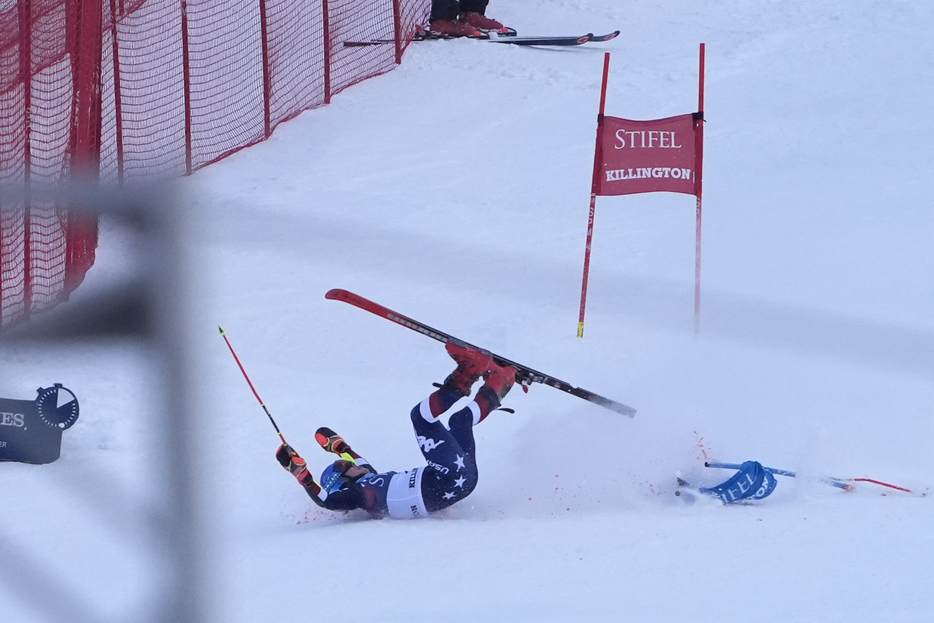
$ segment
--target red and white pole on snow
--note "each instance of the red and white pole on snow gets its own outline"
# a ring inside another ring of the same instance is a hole
[[[597,193],[599,180],[598,179],[602,157],[601,142],[602,126],[604,117],[610,57],[610,53],[606,52],[604,58],[603,75],[597,125],[596,142],[588,223],[585,252],[577,337],[582,338],[584,330],[584,320],[592,243]]]
[[[701,277],[701,235],[702,213],[702,188],[703,154],[704,99],[705,53],[705,44],[701,42],[699,52],[699,88],[698,111],[695,122],[695,147],[696,151],[695,176],[696,216],[695,272],[695,288],[694,307],[695,329],[698,325],[700,311],[701,291],[700,287]]]

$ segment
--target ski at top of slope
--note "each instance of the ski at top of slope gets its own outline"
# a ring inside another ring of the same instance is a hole
[[[486,33],[479,37],[457,37],[435,34],[421,27],[412,40],[417,41],[463,39],[468,39],[492,43],[499,43],[526,46],[575,46],[587,43],[604,42],[612,40],[620,34],[619,30],[603,35],[595,35],[590,33],[580,36],[561,35],[557,36],[518,36],[515,30],[511,29],[507,33],[492,37]],[[395,39],[372,39],[363,41],[344,41],[344,47],[362,47],[374,45],[395,43]]]

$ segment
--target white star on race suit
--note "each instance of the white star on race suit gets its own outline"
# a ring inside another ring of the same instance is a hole
[[[462,476],[455,481],[455,485],[462,488],[467,479]]]
[[[464,461],[464,457],[457,455],[457,458],[454,463],[457,465],[457,471],[459,471],[464,468],[465,468]]]
[[[455,494],[452,492],[446,492],[443,497],[444,499],[448,500],[453,499],[455,498]]]

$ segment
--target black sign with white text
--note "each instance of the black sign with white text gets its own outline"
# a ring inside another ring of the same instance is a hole
[[[62,432],[74,424],[78,416],[78,401],[72,392],[58,384],[51,387],[38,389],[36,398],[31,401],[0,398],[0,461],[15,461],[40,464],[53,462],[60,457]]]

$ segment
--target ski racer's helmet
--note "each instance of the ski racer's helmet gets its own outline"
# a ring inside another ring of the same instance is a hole
[[[320,481],[320,487],[330,495],[336,493],[342,488],[352,482],[352,479],[345,474],[354,463],[341,458],[325,468],[321,475]]]
[[[348,475],[347,471],[354,466],[353,462],[341,459],[326,467],[319,480],[321,488],[328,494],[323,503],[325,507],[331,510],[350,510],[363,507],[364,503],[364,498],[361,492],[352,483],[361,476],[355,478]]]

